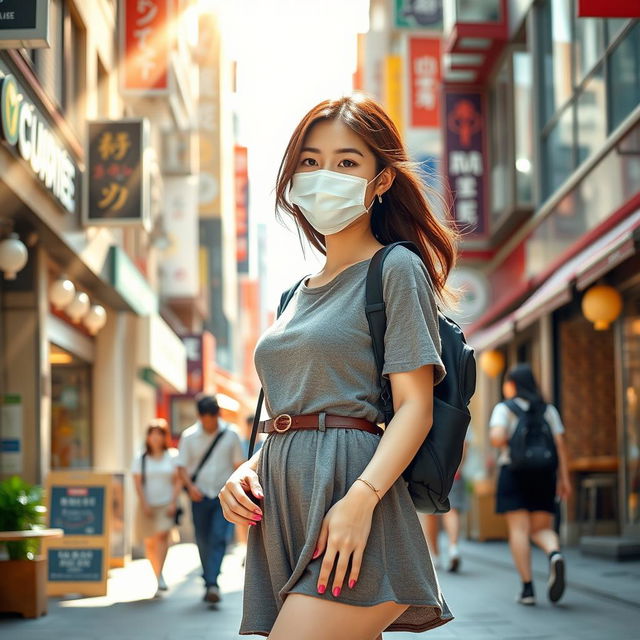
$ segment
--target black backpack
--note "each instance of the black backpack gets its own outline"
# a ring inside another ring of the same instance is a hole
[[[509,441],[510,466],[513,471],[556,471],[558,464],[557,449],[552,431],[545,417],[546,405],[536,407],[531,404],[527,410],[522,409],[515,400],[509,399],[504,402],[510,410],[517,416],[518,420],[515,430]]]
[[[427,437],[403,474],[416,510],[427,513],[446,513],[450,508],[448,497],[457,470],[461,462],[466,434],[470,419],[468,404],[475,390],[476,378],[476,367],[473,349],[467,344],[459,325],[438,311],[438,318],[442,350],[441,357],[447,372],[446,376],[434,389],[433,425]],[[373,349],[381,387],[380,401],[386,426],[394,416],[390,381],[382,375],[384,360],[384,336],[386,328],[386,316],[383,295],[382,269],[385,258],[396,245],[403,245],[420,256],[419,248],[414,243],[402,241],[386,245],[372,257],[368,270],[366,284],[366,313],[372,339]],[[282,294],[277,315],[282,313],[305,277]],[[249,455],[252,455],[263,399],[263,391],[261,390],[255,415]]]

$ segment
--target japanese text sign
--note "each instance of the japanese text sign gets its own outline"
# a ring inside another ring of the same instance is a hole
[[[88,148],[87,194],[86,223],[106,225],[147,224],[149,204],[149,178],[144,156],[147,134],[146,120],[122,120],[120,121],[98,121],[89,123]]]
[[[412,127],[439,127],[440,120],[441,90],[441,67],[440,38],[411,37],[409,41],[409,64],[411,105],[410,110]]]
[[[122,14],[122,31],[121,40],[123,48],[122,58],[124,63],[123,84],[122,88],[124,92],[148,93],[166,93],[169,89],[169,57],[171,45],[170,30],[170,19],[171,0],[121,0]]]
[[[486,231],[485,212],[486,208],[485,199],[486,164],[484,154],[484,137],[483,98],[481,93],[446,93],[445,102],[446,132],[446,158],[448,179],[453,195],[453,211],[456,224],[472,235],[482,235]]]

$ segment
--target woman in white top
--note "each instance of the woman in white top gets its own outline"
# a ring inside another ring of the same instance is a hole
[[[518,602],[527,605],[536,604],[531,575],[530,539],[547,553],[550,561],[550,572],[548,584],[548,596],[551,602],[557,602],[564,592],[565,572],[564,560],[559,550],[559,539],[552,525],[556,496],[562,499],[569,497],[570,489],[563,425],[557,409],[544,401],[529,364],[519,363],[507,372],[503,385],[504,401],[497,404],[492,413],[489,424],[492,444],[500,449],[498,464],[500,469],[497,490],[496,512],[505,514],[509,531],[509,541],[515,564],[523,583]],[[548,437],[549,450],[546,455],[552,459],[557,458],[557,464],[544,468],[522,469],[512,465],[510,443],[519,423],[518,408],[531,416],[536,415],[541,429],[550,429],[552,436]],[[512,399],[516,406],[508,407]]]
[[[177,498],[182,487],[175,462],[177,454],[176,449],[170,449],[170,434],[166,420],[157,418],[149,424],[146,434],[144,451],[133,459],[132,471],[139,502],[137,513],[137,528],[138,536],[144,539],[145,553],[151,564],[158,581],[158,591],[167,590],[167,585],[162,575],[162,571],[169,545],[169,534],[174,524],[174,519],[177,507]]]

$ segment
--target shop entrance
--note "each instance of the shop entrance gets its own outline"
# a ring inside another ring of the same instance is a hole
[[[72,468],[79,469],[92,467],[91,416],[91,364],[57,345],[50,343],[49,350],[49,357],[51,369],[51,451],[50,464],[52,469],[61,469]]]

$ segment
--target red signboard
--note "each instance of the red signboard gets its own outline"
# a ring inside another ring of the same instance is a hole
[[[249,230],[248,217],[248,163],[247,148],[236,145],[234,150],[235,162],[235,197],[236,203],[235,207],[236,215],[236,255],[238,272],[243,273],[248,273],[249,269],[248,245],[249,239],[248,234]]]
[[[454,200],[452,208],[456,224],[465,231],[467,237],[480,236],[486,234],[486,196],[487,166],[484,147],[485,147],[484,101],[482,94],[475,92],[448,92],[445,97],[445,134],[447,175]]]
[[[121,0],[122,16],[121,29],[122,54],[124,69],[122,91],[145,93],[163,93],[168,91],[169,85],[170,21],[171,6],[172,0]]]
[[[612,18],[616,17],[621,18],[635,18],[640,17],[640,2],[637,0],[578,0],[578,9],[577,13],[578,17],[607,17]]]
[[[411,101],[410,110],[410,127],[440,127],[441,63],[441,44],[439,38],[412,37],[409,40],[409,57],[410,97]]]

